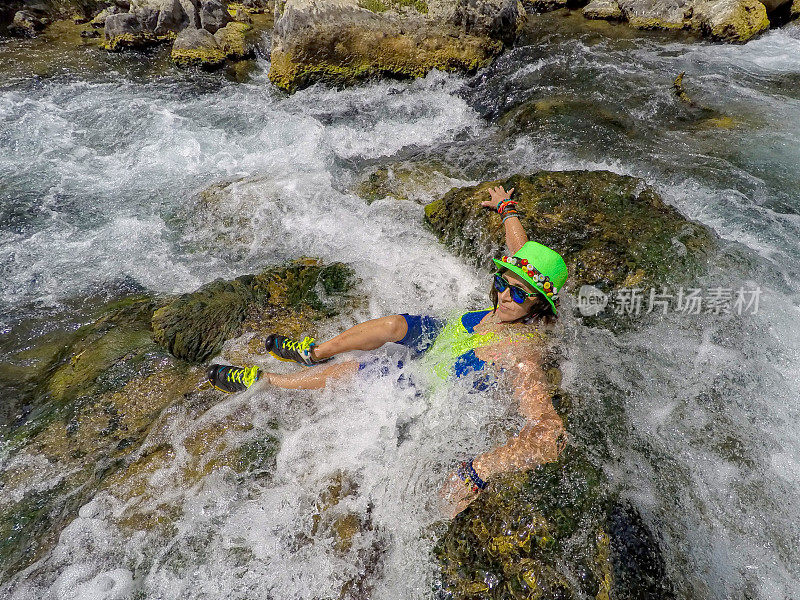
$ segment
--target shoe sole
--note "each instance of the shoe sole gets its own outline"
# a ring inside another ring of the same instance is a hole
[[[226,390],[217,386],[210,382],[209,382],[213,388],[228,394],[236,393],[228,390]]]
[[[297,361],[293,359],[290,359],[284,358],[278,355],[271,351],[268,351],[268,353],[278,360],[285,362],[293,362],[297,364],[299,364],[303,366],[314,366],[312,365],[308,365],[305,363]]]

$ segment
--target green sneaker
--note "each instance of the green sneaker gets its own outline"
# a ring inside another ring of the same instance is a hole
[[[306,337],[301,341],[296,341],[284,336],[276,334],[270,334],[265,341],[266,350],[276,358],[285,361],[294,361],[306,366],[310,366],[320,363],[325,362],[330,359],[318,360],[312,359],[311,352],[314,345],[314,338]]]
[[[246,390],[256,381],[259,379],[260,373],[258,366],[244,367],[239,367],[227,365],[214,364],[209,366],[206,372],[207,377],[212,386],[220,390],[228,393],[232,393]]]

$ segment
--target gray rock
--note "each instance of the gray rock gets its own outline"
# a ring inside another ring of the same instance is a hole
[[[163,0],[155,32],[158,35],[165,35],[169,32],[177,32],[186,27],[189,23],[189,17],[184,11],[183,7],[180,0]]]
[[[626,19],[633,27],[641,29],[683,29],[684,25],[685,0],[618,0],[619,5]]]
[[[207,68],[213,68],[221,65],[225,60],[225,54],[218,44],[213,34],[204,29],[186,28],[179,33],[173,45],[172,52],[172,58],[175,63],[182,67],[199,66]]]
[[[695,3],[693,8],[692,19],[692,25],[710,37],[715,40],[741,43],[768,29],[770,24],[767,15],[765,5],[757,0],[708,0]]]
[[[112,38],[119,37],[126,35],[136,35],[142,32],[142,26],[135,14],[127,13],[121,13],[110,15],[105,19],[104,30],[105,36],[107,40]]]
[[[95,28],[102,28],[105,26],[105,22],[108,16],[121,13],[122,9],[115,5],[113,5],[104,9],[99,13],[90,21],[90,25]]]
[[[9,27],[9,32],[15,35],[25,37],[35,37],[39,31],[44,29],[48,21],[39,17],[30,10],[22,10],[16,12],[12,23]]]
[[[617,1],[618,0],[593,0],[583,9],[582,13],[586,18],[593,19],[618,20],[622,19],[623,13]]]
[[[233,20],[226,7],[223,3],[218,0],[207,0],[202,3],[200,10],[200,19],[202,28],[213,34]]]
[[[744,43],[768,28],[767,8],[763,2],[758,0],[592,0],[583,10],[584,17],[596,19],[619,19],[638,29],[680,30],[687,29],[698,31],[715,40],[739,43]],[[778,6],[788,0],[765,0],[772,6]]]
[[[187,16],[188,20],[188,27],[196,29],[201,28],[200,11],[200,4],[199,0],[180,0],[184,12]]]
[[[180,0],[132,0],[130,12],[136,16],[144,29],[153,33],[158,36],[165,36],[172,32],[176,33],[188,25],[190,20],[184,10]]]
[[[423,76],[433,68],[449,71],[472,72],[489,64],[520,32],[525,20],[525,10],[520,0],[286,0],[275,3],[276,19],[272,38],[270,80],[279,87],[290,92],[319,80],[348,83],[374,76]]]

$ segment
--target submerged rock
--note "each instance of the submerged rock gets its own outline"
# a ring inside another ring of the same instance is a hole
[[[103,490],[126,503],[119,525],[128,528],[167,527],[180,515],[180,508],[149,501],[152,474],[161,469],[170,474],[166,485],[188,489],[213,470],[226,469],[243,476],[270,476],[278,446],[274,424],[258,429],[251,413],[224,414],[195,423],[190,414],[198,416],[220,399],[217,392],[197,389],[204,379],[203,370],[176,357],[200,360],[218,351],[227,337],[278,327],[285,331],[312,330],[327,316],[333,315],[349,298],[348,293],[354,281],[350,270],[342,264],[324,265],[309,259],[226,282],[216,281],[191,294],[165,299],[134,292],[72,317],[85,324],[73,331],[54,333],[24,341],[24,348],[8,356],[10,365],[0,367],[0,389],[12,389],[29,408],[3,428],[4,452],[0,457],[0,581],[37,560],[57,541],[60,531],[76,516],[77,510]],[[175,436],[173,418],[182,414],[181,436]]]
[[[434,68],[449,71],[471,72],[486,65],[515,39],[524,23],[525,12],[520,0],[481,0],[477,2],[446,2],[442,0],[408,0],[287,0],[276,20],[272,42],[270,80],[281,89],[292,91],[317,81],[349,83],[371,76],[422,76]]]
[[[564,171],[518,175],[468,188],[456,188],[425,207],[426,219],[443,242],[467,256],[481,262],[502,253],[504,239],[500,216],[480,207],[480,201],[488,197],[488,189],[497,185],[515,189],[514,195],[523,214],[521,221],[530,238],[555,249],[564,256],[570,275],[565,291],[575,291],[582,285],[592,285],[606,292],[614,288],[650,285],[666,281],[684,281],[701,271],[707,254],[715,247],[715,235],[703,225],[686,220],[678,211],[664,203],[654,190],[638,179],[605,171]]]
[[[634,508],[615,499],[601,470],[591,464],[580,451],[569,447],[557,462],[549,463],[530,471],[499,477],[464,511],[456,517],[435,547],[434,553],[441,566],[440,588],[453,600],[515,598],[629,598],[665,600],[674,596],[657,543]]]

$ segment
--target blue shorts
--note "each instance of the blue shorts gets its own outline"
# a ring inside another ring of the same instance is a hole
[[[410,349],[412,356],[416,357],[422,354],[430,348],[445,324],[445,320],[430,316],[402,314],[406,321],[408,329],[404,338],[396,342]],[[403,367],[403,360],[393,360],[384,356],[373,358],[365,362],[359,363],[359,371],[365,370],[380,376],[387,376],[395,367],[401,371]],[[476,357],[474,351],[470,351],[459,357],[454,366],[454,373],[458,378],[474,371],[481,371],[486,363]],[[493,375],[487,373],[475,379],[473,386],[475,390],[482,391],[495,386],[496,381]],[[401,373],[398,381],[414,385],[411,380]],[[478,322],[485,313],[476,315]],[[470,331],[477,322],[468,324]]]

